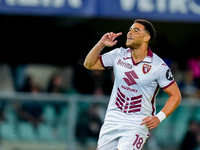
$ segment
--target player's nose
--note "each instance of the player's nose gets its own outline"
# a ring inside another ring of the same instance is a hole
[[[130,29],[129,32],[126,34],[130,36],[131,34],[132,36],[132,33]]]

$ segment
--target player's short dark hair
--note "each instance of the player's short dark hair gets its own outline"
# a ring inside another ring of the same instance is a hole
[[[143,25],[144,26],[146,31],[150,34],[150,41],[153,41],[156,35],[156,32],[154,27],[151,22],[148,21],[143,19],[138,19],[134,21],[134,23],[138,23]]]

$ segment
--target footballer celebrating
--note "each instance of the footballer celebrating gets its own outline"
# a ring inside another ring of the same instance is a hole
[[[123,33],[106,33],[92,49],[88,54],[84,62],[85,67],[90,70],[101,70],[113,68],[115,78],[113,88],[106,113],[105,119],[100,132],[97,149],[100,150],[141,150],[146,140],[150,135],[149,130],[156,128],[159,124],[162,121],[166,118],[177,108],[181,101],[181,95],[178,87],[173,77],[171,70],[161,58],[151,51],[148,43],[153,40],[156,34],[155,29],[151,22],[141,19],[136,19],[127,34],[126,48],[117,48],[102,55],[100,54],[104,47],[113,47],[117,42],[116,38]],[[156,114],[156,95],[161,87],[168,95],[169,98],[161,111]]]

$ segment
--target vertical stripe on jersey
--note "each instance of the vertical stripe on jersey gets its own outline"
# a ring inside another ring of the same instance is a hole
[[[155,100],[155,98],[159,90],[159,85],[157,85],[157,86],[152,99],[151,101],[152,107],[152,116],[154,116],[155,108],[154,104]]]

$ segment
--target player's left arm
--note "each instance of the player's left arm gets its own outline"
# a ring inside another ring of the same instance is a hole
[[[161,111],[165,113],[166,117],[167,117],[177,108],[181,101],[181,94],[179,89],[175,81],[172,85],[165,89],[163,89],[165,93],[167,93],[169,95],[169,99],[167,101],[165,105]]]
[[[165,93],[166,93],[170,96],[169,97],[165,105],[161,111],[162,112],[160,112],[155,116],[148,116],[144,118],[142,123],[141,124],[141,125],[146,124],[146,125],[149,129],[153,129],[157,127],[161,121],[167,117],[173,112],[174,112],[176,108],[177,108],[181,101],[181,94],[179,89],[175,81],[172,85],[164,89],[163,89]],[[160,117],[162,118],[159,118]]]

